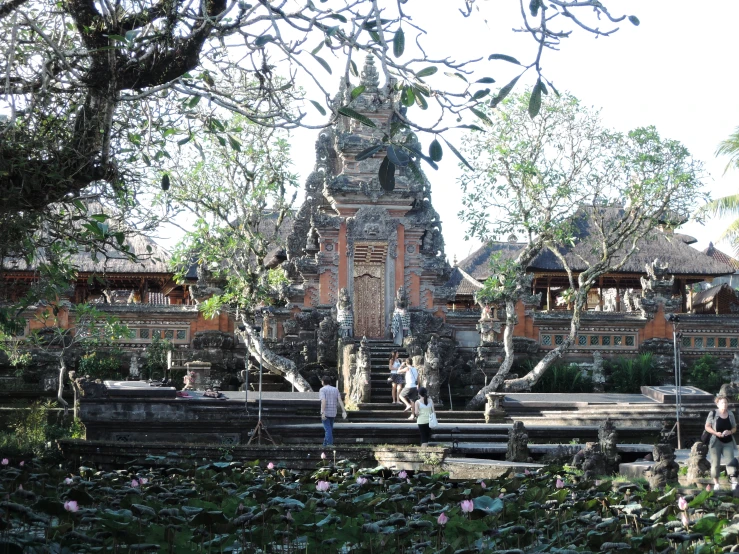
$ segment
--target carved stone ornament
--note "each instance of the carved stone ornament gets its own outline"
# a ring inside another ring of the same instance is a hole
[[[324,366],[333,365],[337,362],[337,340],[339,325],[333,318],[327,315],[319,324],[317,350],[317,361]]]
[[[505,397],[505,393],[497,393],[494,392],[485,394],[487,402],[484,413],[486,423],[501,421],[505,416],[505,412],[502,403]]]
[[[363,337],[360,343],[360,347],[357,351],[355,359],[356,367],[351,379],[350,396],[351,400],[356,404],[366,403],[370,402],[371,394],[371,379],[370,375],[371,369],[371,354],[367,339]]]
[[[346,288],[341,288],[339,292],[339,299],[337,305],[337,320],[339,327],[338,332],[340,338],[348,338],[353,337],[354,320],[353,313],[351,296]]]
[[[674,282],[674,275],[668,274],[669,264],[663,263],[657,258],[651,263],[645,266],[647,277],[641,277],[642,293],[641,304],[640,308],[643,316],[652,320],[660,305],[664,305],[664,312],[673,312],[677,310],[680,304],[680,297],[674,297],[672,293]]]
[[[528,443],[528,435],[525,427],[523,421],[514,421],[512,428],[509,430],[509,434],[506,458],[507,461],[518,462],[526,462],[529,460]]]
[[[675,460],[674,448],[669,444],[656,444],[653,448],[653,458],[657,463],[644,473],[652,489],[659,489],[664,488],[666,484],[676,482],[678,479],[679,466]]]
[[[616,471],[621,461],[621,457],[618,453],[617,449],[618,439],[618,435],[616,427],[610,419],[606,417],[606,420],[599,426],[598,437],[600,448],[604,456],[607,469],[611,472]]]
[[[438,339],[435,335],[432,335],[427,347],[425,355],[424,370],[424,384],[435,405],[442,405],[440,394],[440,387],[441,381],[440,377],[441,357]]]
[[[688,464],[687,479],[689,484],[696,484],[699,480],[708,476],[710,471],[710,463],[707,459],[708,445],[700,441],[696,441],[692,446],[688,460]]]
[[[606,473],[606,459],[601,450],[600,444],[595,442],[587,442],[584,449],[577,453],[573,460],[573,465],[584,472],[584,478],[589,480]]]
[[[210,330],[208,331],[200,331],[196,332],[193,338],[193,349],[232,349],[234,346],[234,338],[231,334],[215,330]]]
[[[405,288],[401,286],[396,292],[395,301],[395,306],[391,323],[391,331],[394,343],[399,346],[403,344],[403,339],[411,335],[411,316],[407,309],[408,300],[405,292]]]

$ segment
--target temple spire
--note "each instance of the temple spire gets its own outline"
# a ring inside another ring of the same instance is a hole
[[[375,66],[374,57],[371,55],[367,55],[363,69],[361,73],[361,85],[365,85],[365,92],[377,92],[379,87],[379,74]]]

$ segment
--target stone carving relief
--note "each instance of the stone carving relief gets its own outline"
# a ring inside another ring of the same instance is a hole
[[[664,488],[667,483],[672,483],[677,481],[678,477],[679,466],[675,460],[674,448],[671,444],[661,443],[653,446],[653,459],[657,463],[644,473],[652,489],[659,489]]]
[[[642,316],[652,319],[657,311],[661,303],[665,312],[673,312],[680,306],[680,297],[673,297],[674,276],[669,273],[669,264],[661,262],[658,257],[651,263],[645,265],[647,276],[641,278],[642,291],[641,308]]]
[[[371,392],[371,380],[370,376],[371,366],[371,355],[368,343],[367,338],[363,337],[360,343],[360,347],[357,351],[355,359],[356,366],[352,379],[350,390],[350,397],[354,404],[358,404],[370,402]]]
[[[696,484],[699,480],[708,476],[710,471],[710,463],[707,459],[708,445],[700,441],[696,441],[692,446],[688,460],[688,464],[687,479],[689,484]]]
[[[595,442],[587,442],[584,449],[578,452],[573,459],[572,465],[584,472],[584,478],[589,480],[606,473],[606,459],[601,450],[600,444]]]
[[[346,288],[341,288],[339,294],[339,299],[337,305],[337,313],[338,331],[339,337],[344,338],[353,337],[353,333],[354,321],[351,296]]]
[[[337,337],[339,328],[339,324],[331,317],[326,315],[320,323],[318,331],[317,359],[320,364],[325,365],[331,365],[336,363],[337,359]]]
[[[435,335],[432,335],[427,347],[425,355],[424,370],[424,385],[427,389],[429,395],[435,404],[440,406],[443,404],[440,395],[440,386],[441,382],[440,375],[441,358],[438,339]]]
[[[521,421],[514,421],[512,427],[509,431],[508,445],[507,447],[506,460],[516,462],[525,462],[529,461],[528,442],[528,434],[523,422]]]
[[[608,418],[599,426],[598,433],[598,438],[601,451],[605,459],[606,467],[609,473],[616,472],[621,461],[621,457],[618,453],[617,449],[618,439],[618,435],[616,427],[610,419]]]

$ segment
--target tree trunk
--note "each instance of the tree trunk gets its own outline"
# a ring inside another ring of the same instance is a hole
[[[486,401],[486,394],[497,390],[504,381],[510,370],[514,361],[514,354],[513,333],[516,322],[515,303],[510,300],[506,302],[506,323],[503,336],[503,340],[505,357],[498,371],[491,381],[476,394],[466,405],[466,409],[471,410],[482,408]]]
[[[570,330],[569,334],[563,341],[563,343],[545,355],[528,374],[521,378],[505,381],[504,388],[505,392],[528,392],[541,378],[554,362],[563,356],[575,341],[580,329],[582,309],[590,287],[581,287],[577,289],[574,309],[570,325]]]
[[[62,397],[64,381],[66,376],[66,370],[67,370],[63,354],[59,357],[60,365],[58,381],[58,390],[57,399],[59,403],[63,406],[64,412],[64,418],[66,418],[68,413],[68,404]]]
[[[265,347],[260,352],[260,338],[252,329],[249,325],[245,325],[245,333],[248,337],[247,346],[249,353],[259,361],[261,359],[264,368],[280,375],[286,380],[294,386],[296,391],[301,392],[313,392],[310,384],[300,375],[294,362],[273,352],[269,349]]]

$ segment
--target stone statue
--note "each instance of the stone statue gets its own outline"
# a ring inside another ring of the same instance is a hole
[[[592,375],[593,392],[603,392],[606,379],[604,372],[603,358],[601,353],[598,351],[594,351],[593,354]]]
[[[370,375],[371,367],[371,354],[367,339],[364,336],[361,341],[355,357],[355,362],[356,366],[351,380],[350,395],[351,400],[356,404],[366,403],[370,402],[371,392],[371,379]]]
[[[700,441],[696,441],[692,446],[688,460],[688,464],[687,479],[689,484],[695,484],[700,479],[708,476],[710,469],[710,463],[706,458],[708,451],[708,446]]]
[[[657,258],[650,264],[646,264],[645,269],[648,277],[641,277],[642,295],[640,309],[644,317],[653,318],[660,304],[664,306],[665,313],[676,311],[680,304],[680,297],[674,297],[672,292],[674,281],[674,275],[669,275],[669,263],[663,263]]]
[[[485,394],[487,401],[484,413],[486,423],[495,422],[502,422],[505,416],[505,412],[502,406],[502,402],[506,394],[493,392]]]
[[[402,346],[404,338],[411,335],[411,318],[407,308],[408,302],[405,289],[402,285],[397,291],[395,298],[394,311],[392,317],[391,331],[394,343],[399,346]]]
[[[525,427],[523,421],[514,421],[512,427],[509,432],[506,460],[516,462],[525,462],[529,461],[528,442],[528,435]]]
[[[572,465],[584,472],[584,478],[589,480],[601,475],[607,474],[606,459],[599,443],[593,442],[587,442],[584,448],[577,453],[573,458]]]
[[[307,237],[305,251],[310,253],[319,251],[318,233],[315,227],[311,226],[308,232]]]
[[[140,372],[138,362],[138,358],[135,354],[131,356],[129,371],[129,378],[133,380],[137,380],[140,376]]]
[[[678,478],[678,473],[679,467],[675,460],[674,448],[669,444],[654,444],[653,451],[653,457],[656,464],[646,471],[645,475],[652,489],[658,489],[663,488],[667,483],[676,482]]]
[[[443,405],[440,396],[440,372],[441,358],[438,339],[435,335],[432,335],[427,347],[425,355],[424,370],[424,385],[427,389],[429,395],[432,399],[435,405]]]
[[[606,467],[610,472],[616,472],[622,459],[617,450],[618,436],[617,430],[610,418],[606,418],[606,420],[599,426],[598,437],[600,449],[605,459]]]
[[[338,333],[340,338],[349,338],[353,337],[353,316],[352,301],[348,291],[346,288],[341,288],[339,292],[339,298],[337,304],[337,311]]]
[[[331,365],[336,363],[337,357],[337,336],[339,325],[329,314],[320,321],[318,332],[317,353],[317,359],[320,364],[325,365]]]
[[[493,317],[493,308],[490,304],[482,303],[481,306],[481,316],[478,322],[477,328],[480,333],[481,341],[481,345],[484,345],[492,343],[496,341],[497,337],[502,331],[501,321]]]

